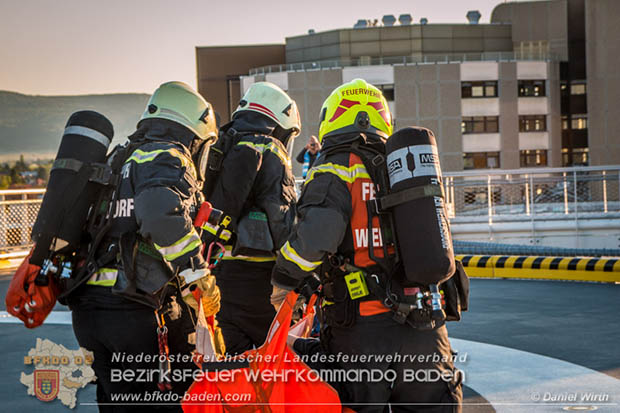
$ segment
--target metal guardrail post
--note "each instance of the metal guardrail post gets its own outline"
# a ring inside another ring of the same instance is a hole
[[[535,215],[536,215],[536,211],[534,195],[534,188],[533,175],[529,174],[530,192],[530,196],[531,212],[532,220]]]
[[[574,207],[575,227],[575,231],[577,240],[577,244],[579,241],[579,233],[578,228],[579,230],[578,221],[578,202],[577,181],[577,172],[573,170],[573,177],[574,181],[573,185],[574,191]]]
[[[27,204],[28,203],[24,202],[21,207],[23,211],[21,215],[21,229],[20,233],[22,245],[27,245],[30,241],[30,233],[29,229],[30,225],[27,212]],[[27,194],[23,193],[21,197],[23,201],[27,201]]]
[[[531,230],[531,237],[534,241],[536,232],[535,231],[535,222],[536,208],[534,196],[534,188],[533,175],[529,175],[530,192],[530,196],[531,212],[530,216]]]
[[[529,179],[529,177],[526,173],[525,178],[525,192],[524,196],[526,205],[525,206],[526,215],[530,217],[531,212],[530,199],[530,189],[528,177]]]
[[[491,179],[492,181],[491,175],[487,175],[487,190],[488,196],[487,194],[488,200],[488,219],[489,225],[492,225],[493,215],[493,209],[492,192]]]
[[[451,189],[451,195],[452,205],[453,215],[456,216],[456,205],[455,192],[454,177],[450,177]]]
[[[608,211],[607,198],[607,188],[606,171],[604,171],[602,172],[603,178],[603,197],[604,211],[605,215]]]
[[[564,204],[564,210],[565,215],[569,215],[568,200],[568,186],[566,178],[566,172],[563,172],[563,184]]]
[[[8,223],[7,210],[6,205],[3,204],[6,198],[4,194],[0,194],[0,247],[7,246],[8,244]]]

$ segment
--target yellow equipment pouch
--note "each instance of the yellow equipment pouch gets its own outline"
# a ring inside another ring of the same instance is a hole
[[[369,291],[365,279],[364,274],[360,271],[350,273],[344,277],[347,288],[350,296],[352,300],[358,299],[369,295]]]

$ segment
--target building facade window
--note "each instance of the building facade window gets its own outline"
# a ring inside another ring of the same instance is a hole
[[[394,101],[395,96],[394,91],[394,85],[392,84],[385,84],[383,85],[375,85],[382,93],[385,98],[388,102],[390,101]]]
[[[573,148],[569,154],[569,148],[562,148],[562,162],[563,166],[587,166],[589,163],[589,148]]]
[[[518,93],[519,97],[542,97],[546,96],[545,80],[519,80],[518,85]]]
[[[547,166],[547,150],[520,150],[520,166],[524,167]]]
[[[492,169],[500,167],[499,152],[475,152],[471,153],[463,153],[464,167],[465,170],[472,169]]]
[[[570,130],[568,129],[577,130],[584,130],[588,128],[587,121],[587,114],[574,114],[571,116],[571,120],[569,123],[568,116],[562,116],[562,130]]]
[[[498,81],[477,81],[475,82],[462,82],[462,98],[475,98],[498,97]]]
[[[571,118],[571,129],[574,130],[582,130],[587,129],[587,115],[585,114],[573,114]]]
[[[462,117],[462,134],[481,133],[495,133],[499,132],[499,118],[496,116],[476,116],[472,117]]]
[[[570,91],[571,95],[585,95],[587,92],[586,83],[584,82],[574,82],[570,84]]]
[[[524,115],[519,117],[519,132],[539,132],[547,130],[546,121],[546,115]]]

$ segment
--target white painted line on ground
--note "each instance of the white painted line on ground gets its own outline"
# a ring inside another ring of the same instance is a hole
[[[20,259],[20,260],[27,256],[29,252],[27,249],[26,251],[12,252],[4,252],[0,253],[0,259]]]
[[[506,347],[472,341],[453,338],[451,341],[453,349],[459,352],[459,357],[466,355],[466,361],[457,363],[457,367],[465,372],[465,384],[488,400],[498,413],[533,412],[559,412],[566,406],[584,407],[589,406],[598,406],[598,411],[607,412],[620,411],[620,380],[588,368],[557,359]],[[45,321],[44,325],[71,325],[71,311],[53,311]],[[12,316],[5,311],[0,311],[0,323],[15,323],[22,324],[20,320]],[[583,397],[591,397],[584,401]]]
[[[60,325],[72,325],[71,311],[54,311],[49,314],[43,325],[53,324]],[[0,323],[13,323],[22,324],[22,321],[15,317],[11,315],[6,311],[0,311]]]
[[[500,346],[460,339],[451,339],[453,348],[461,355],[467,354],[467,361],[456,365],[465,372],[465,384],[480,394],[491,403],[498,413],[529,412],[557,412],[566,406],[598,406],[598,411],[620,411],[620,381],[603,373],[561,360],[536,354]]]

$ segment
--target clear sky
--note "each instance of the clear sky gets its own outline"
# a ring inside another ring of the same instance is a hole
[[[305,34],[309,28],[321,31],[352,26],[359,19],[379,19],[386,14],[410,13],[416,23],[422,17],[427,17],[430,23],[466,22],[466,11],[476,9],[482,13],[481,22],[488,22],[493,8],[505,0],[288,0],[167,0],[0,0],[0,89],[28,94],[57,95],[122,92],[152,92],[160,83],[170,80],[182,80],[196,87],[195,46],[226,45],[261,43],[284,43],[284,37]]]

